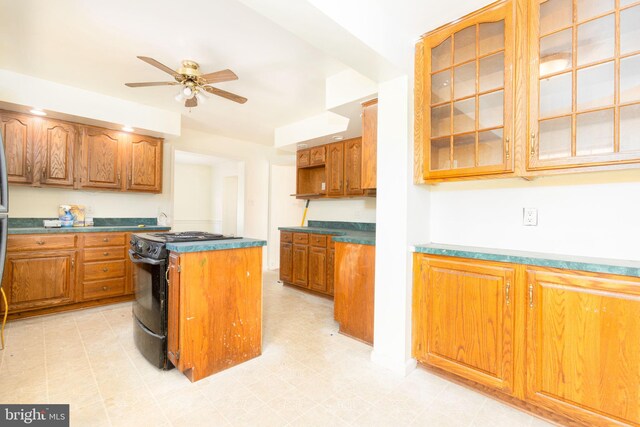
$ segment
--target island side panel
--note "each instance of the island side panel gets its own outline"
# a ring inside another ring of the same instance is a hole
[[[180,254],[182,297],[184,298],[181,322],[184,322],[181,354],[181,362],[190,367],[185,373],[191,381],[195,381],[253,358],[261,355],[262,330],[262,247],[251,247],[246,248]]]

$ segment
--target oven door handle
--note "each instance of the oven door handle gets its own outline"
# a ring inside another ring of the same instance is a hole
[[[166,262],[164,261],[166,260],[157,260],[149,258],[143,257],[135,253],[133,250],[129,249],[129,256],[132,262],[135,263],[142,263],[154,265],[160,265]]]

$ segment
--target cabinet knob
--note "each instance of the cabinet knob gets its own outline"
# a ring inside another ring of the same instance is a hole
[[[102,270],[103,272],[107,272],[108,270],[107,266],[106,268],[105,266]]]
[[[104,252],[103,254],[104,256],[108,256],[109,254],[109,252]]]
[[[35,242],[37,243],[36,244],[40,245],[44,245],[45,243],[44,241],[40,240],[39,240]]]
[[[109,242],[109,238],[105,237],[104,239],[103,237],[103,242]]]
[[[109,288],[107,286],[103,286],[102,289],[103,291],[107,291]]]

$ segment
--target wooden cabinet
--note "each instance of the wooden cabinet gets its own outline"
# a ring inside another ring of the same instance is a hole
[[[627,425],[640,426],[640,299],[640,279],[573,272],[565,272],[531,267],[526,272],[528,291],[526,312],[527,400],[553,411],[566,414],[588,425],[610,426]]]
[[[99,128],[85,128],[83,132],[81,146],[81,175],[80,188],[108,189],[120,189],[122,185],[122,167],[123,149],[122,134],[117,132]]]
[[[60,251],[52,251],[48,251],[8,253],[6,260],[4,276],[2,281],[3,287],[7,295],[9,312],[32,310],[45,307],[71,303],[74,301],[76,257],[76,251],[72,250]]]
[[[514,370],[514,352],[513,345],[514,321],[513,302],[515,271],[513,267],[479,261],[438,259],[425,256],[416,256],[414,268],[413,319],[413,357],[424,363],[441,368],[484,385],[509,393],[513,390]]]
[[[341,196],[345,194],[344,185],[344,142],[338,142],[327,145],[327,192],[328,196]]]
[[[279,273],[280,281],[288,283],[293,283],[293,256],[292,233],[282,231],[280,241],[280,264]]]
[[[38,126],[38,121],[26,115],[3,112],[0,116],[2,136],[5,151],[7,174],[9,183],[18,183],[29,184],[33,182],[33,171],[32,160],[34,131],[34,127]]]
[[[377,113],[378,109],[377,98],[362,104],[362,166],[361,185],[363,189],[377,189]]]
[[[324,165],[326,161],[326,146],[320,146],[318,147],[314,147],[309,150],[310,154],[310,158],[309,165],[314,166]]]
[[[331,236],[318,234],[304,233],[293,233],[281,230],[280,245],[280,280],[284,283],[294,285],[327,295],[333,295],[333,260],[334,254]]]
[[[163,139],[133,134],[128,134],[107,129],[0,110],[0,128],[4,143],[9,183],[41,186],[162,193],[163,149]]]
[[[40,130],[41,134],[38,140],[36,155],[39,160],[39,184],[69,187],[73,187],[75,183],[75,156],[77,141],[77,131],[76,127],[65,122],[46,119],[43,122]]]
[[[127,251],[130,233],[116,232],[112,233],[64,233],[9,235],[7,241],[7,257],[3,282],[9,301],[9,313],[12,318],[36,315],[130,300],[133,294],[132,285],[132,268]]]
[[[260,355],[262,338],[262,247],[247,248],[176,254],[172,254],[169,263],[169,290],[167,350],[170,361],[193,382]]]
[[[530,43],[529,94],[530,125],[527,143],[527,170],[562,169],[597,165],[618,164],[640,161],[640,125],[636,118],[640,115],[640,92],[638,88],[638,72],[640,61],[640,44],[635,34],[640,13],[640,5],[630,1],[579,2],[533,1],[530,8]]]
[[[158,192],[162,192],[163,150],[162,140],[145,136],[137,135],[131,135],[128,146],[126,168],[127,172],[126,189],[135,191]]]
[[[326,293],[329,295],[334,295],[335,293],[334,287],[335,265],[335,251],[332,240],[330,246],[327,250],[326,275]]]
[[[616,426],[640,426],[640,282],[640,278],[483,261],[422,254],[414,254],[413,323],[413,355],[421,363],[455,375],[467,383],[506,401],[554,420],[563,425]],[[336,283],[336,307],[339,292]]]
[[[374,295],[375,273],[375,246],[349,243],[337,242],[335,248],[334,316],[339,325],[339,332],[369,344],[373,344],[374,324]]]
[[[303,149],[305,150],[301,150],[297,151],[297,156],[296,154],[297,162],[297,167],[299,168],[306,167],[310,165],[310,153],[309,149]]]
[[[363,191],[361,183],[362,163],[362,138],[354,138],[344,142],[345,158],[344,174],[345,176],[345,195],[362,195]]]

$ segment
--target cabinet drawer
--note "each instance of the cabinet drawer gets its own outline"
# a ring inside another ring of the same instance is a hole
[[[108,260],[118,260],[126,258],[126,254],[125,247],[107,247],[103,248],[92,248],[84,250],[84,262],[90,262]]]
[[[302,150],[297,152],[297,166],[300,167],[305,167],[309,166],[310,162],[310,154],[309,150]]]
[[[321,146],[319,147],[315,147],[310,149],[310,165],[312,166],[325,164],[326,158],[326,153],[325,146]]]
[[[281,232],[281,236],[280,241],[283,243],[291,243],[293,239],[293,233],[291,232],[283,232],[285,231]]]
[[[7,251],[36,250],[65,249],[71,249],[76,247],[76,234],[53,234],[51,235],[9,235],[7,241]]]
[[[305,233],[294,233],[293,236],[293,242],[297,244],[308,244],[308,240],[309,234]]]
[[[125,233],[93,233],[84,236],[84,247],[93,247],[116,246],[125,246]]]
[[[84,273],[83,277],[84,281],[98,280],[111,278],[122,277],[125,275],[125,263],[124,259],[119,261],[100,262],[92,263],[84,263]]]
[[[323,235],[311,234],[310,237],[310,244],[311,246],[320,247],[326,247],[327,243],[327,236]]]
[[[119,278],[117,279],[103,280],[92,282],[87,282],[83,283],[82,295],[83,299],[93,299],[121,295],[125,292],[125,278]]]

